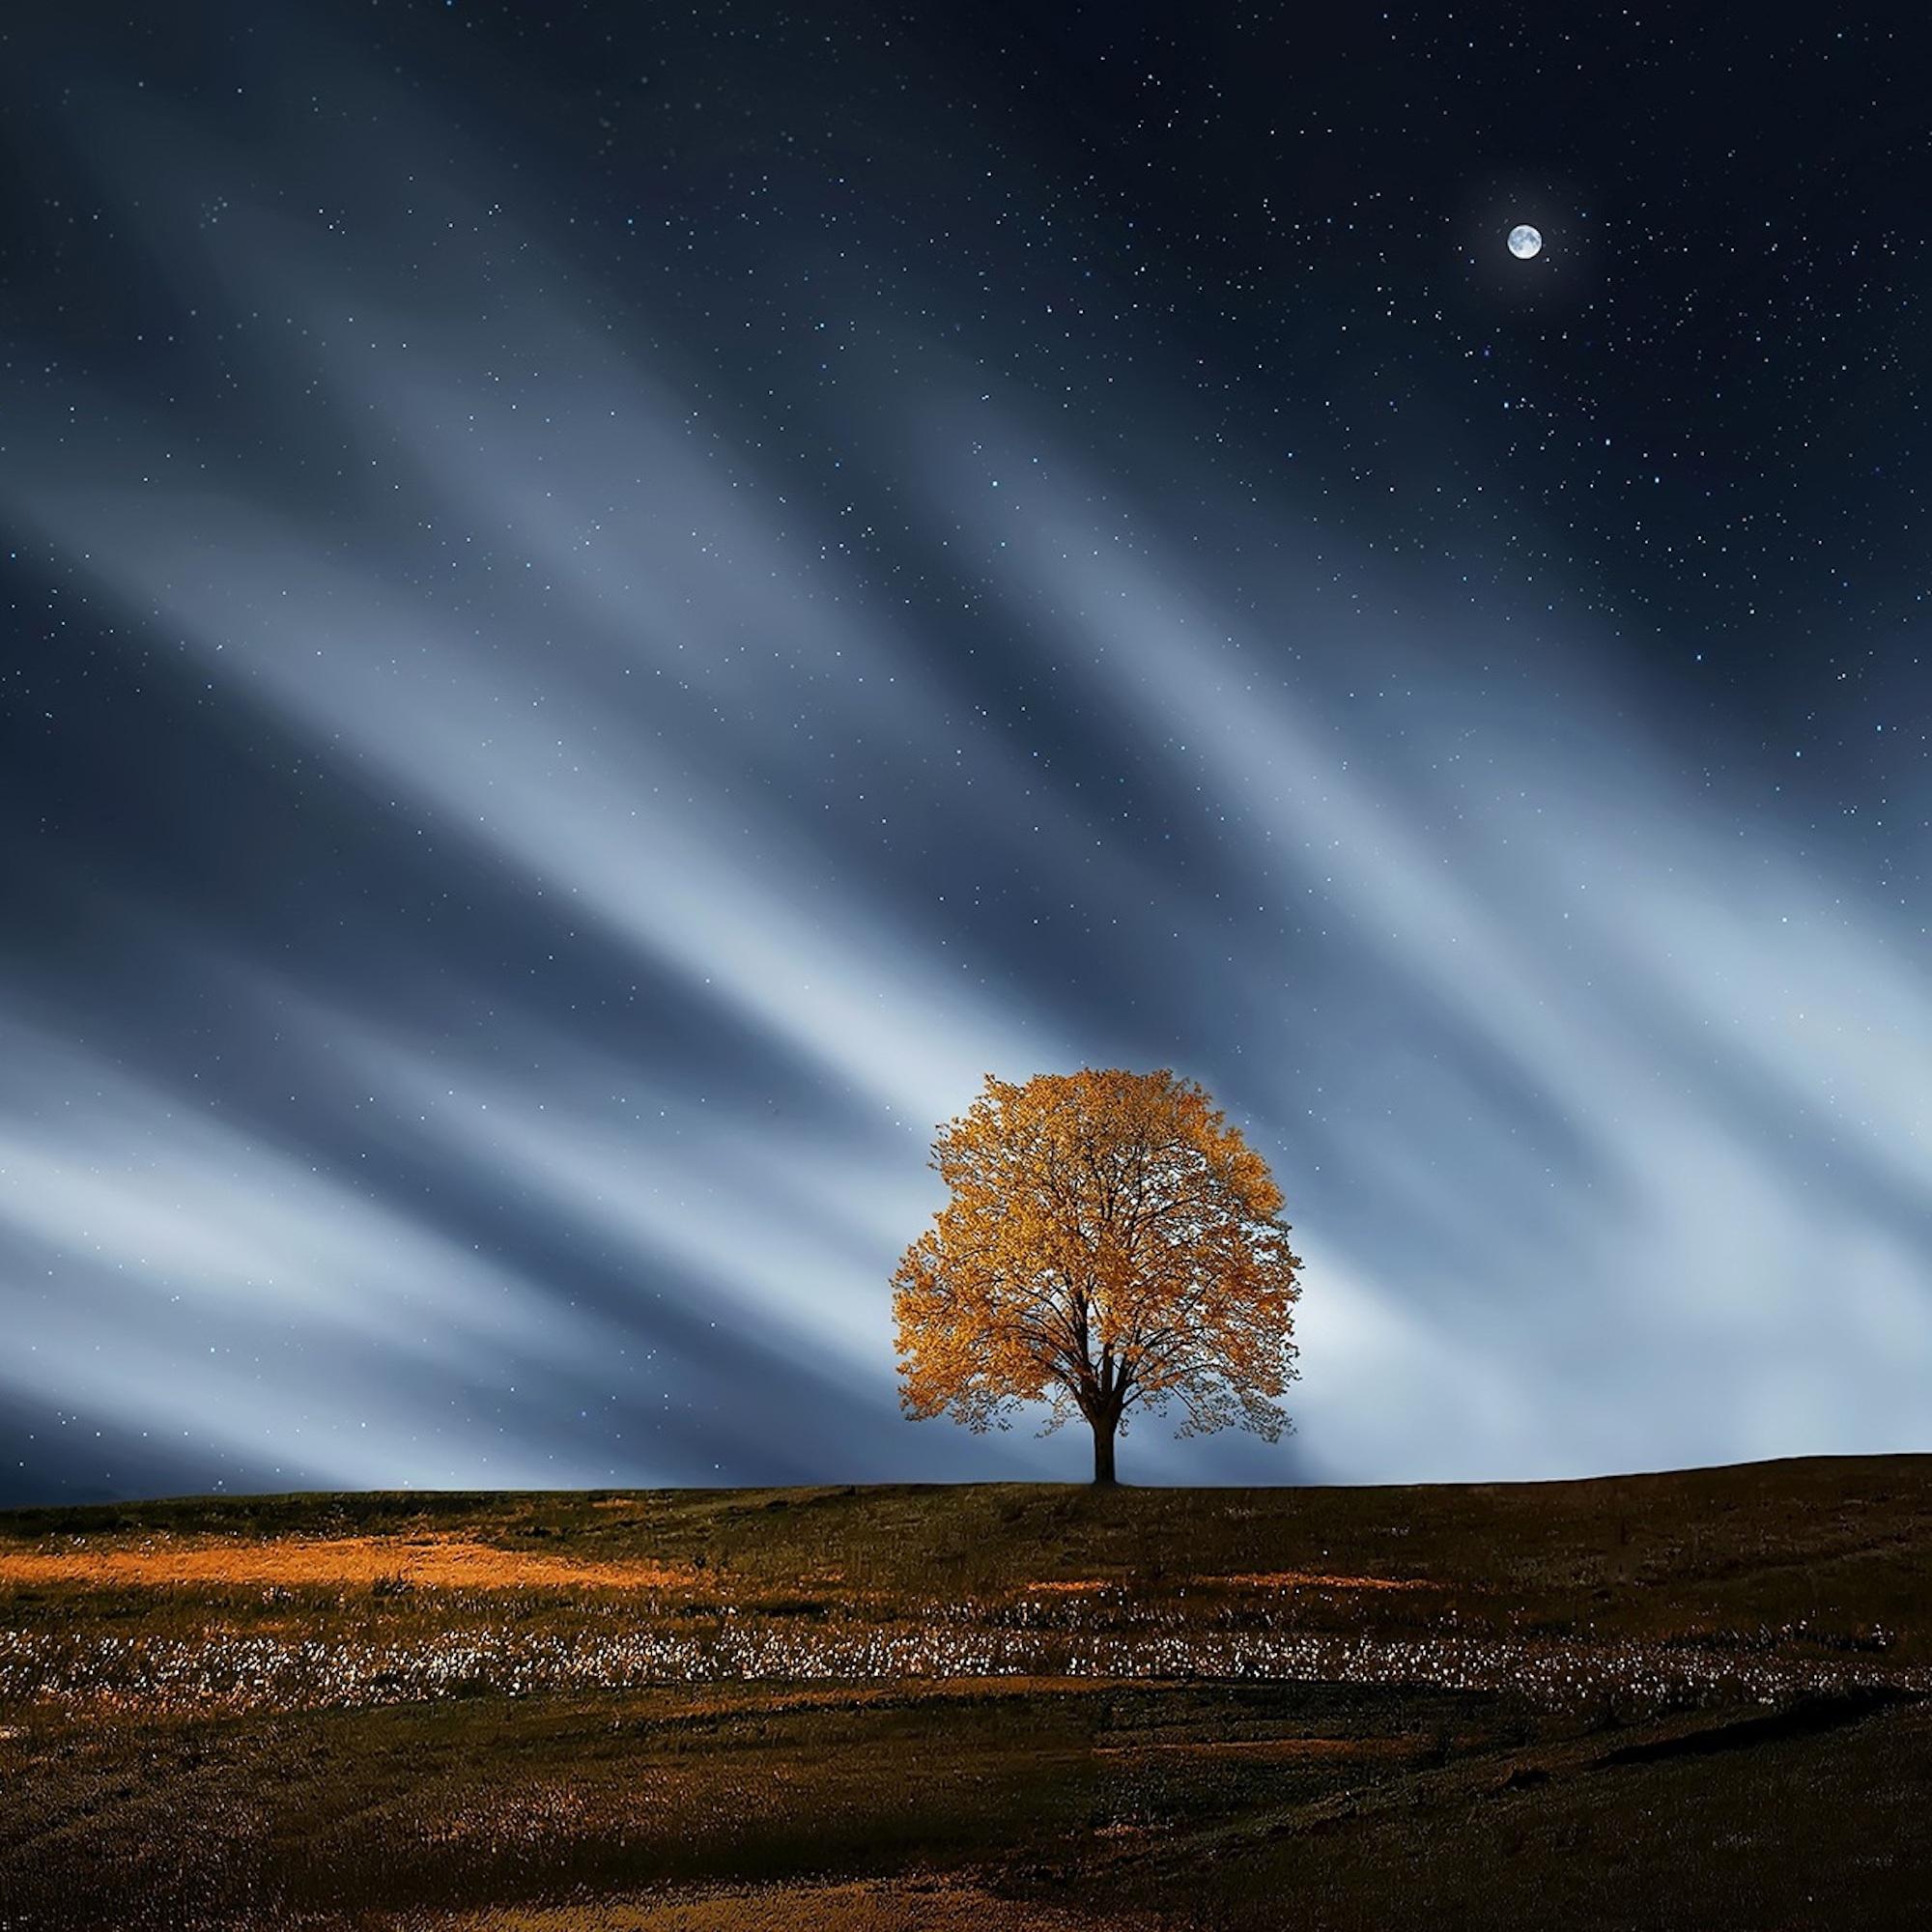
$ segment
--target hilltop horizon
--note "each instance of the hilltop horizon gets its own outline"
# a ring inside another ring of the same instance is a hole
[[[657,1495],[846,1495],[909,1492],[1047,1491],[1104,1495],[1090,1480],[1067,1477],[843,1480],[834,1477],[810,1482],[724,1484],[688,1483],[593,1484],[557,1487],[374,1486],[366,1489],[213,1490],[0,1502],[0,1520],[63,1512],[107,1511],[123,1505],[232,1504],[347,1501],[358,1498],[405,1503],[413,1499],[460,1504],[474,1499],[613,1498]],[[1488,1478],[1432,1478],[1400,1482],[1175,1483],[1138,1481],[1129,1474],[1113,1485],[1114,1492],[1170,1494],[1550,1490],[1782,1469],[1932,1464],[1932,1449],[1881,1452],[1803,1454],[1711,1463],[1619,1469],[1576,1476]]]

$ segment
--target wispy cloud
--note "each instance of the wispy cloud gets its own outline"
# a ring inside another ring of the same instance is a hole
[[[142,239],[156,304],[172,303],[209,369],[181,395],[99,353],[15,344],[0,393],[0,501],[24,568],[60,586],[120,653],[192,693],[182,726],[224,803],[247,750],[264,798],[325,803],[339,863],[287,888],[317,949],[223,899],[220,839],[197,847],[192,904],[172,905],[112,824],[84,878],[25,820],[0,850],[30,906],[0,963],[0,1283],[19,1343],[0,1362],[15,1387],[211,1444],[236,1468],[349,1483],[1003,1473],[1077,1467],[1077,1449],[909,1428],[895,1412],[886,1276],[935,1203],[924,1142],[990,1070],[1163,1062],[1208,1080],[1278,1167],[1308,1269],[1293,1449],[1135,1437],[1130,1474],[1529,1477],[1767,1454],[1911,1446],[1932,1364],[1926,1122],[1932,1034],[1920,926],[1843,871],[1783,803],[1681,768],[1609,643],[1472,552],[1402,564],[1317,524],[1293,473],[1205,460],[1172,365],[1137,367],[1099,462],[1053,398],[907,325],[935,302],[849,298],[840,325],[872,353],[843,386],[781,378],[729,345],[752,316],[695,310],[597,260],[520,180],[372,75],[330,82],[370,110],[351,126],[297,116],[251,147],[141,96],[80,93],[64,165]],[[137,719],[73,744],[124,815],[173,811]],[[394,867],[440,887],[404,923],[383,899]],[[66,952],[54,929],[80,905],[102,944]]]

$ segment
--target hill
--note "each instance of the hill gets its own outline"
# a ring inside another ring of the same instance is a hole
[[[1889,1924],[1931,1884],[1932,1457],[1813,1460],[1552,1484],[1282,1490],[1097,1490],[1031,1485],[208,1498],[0,1514],[0,1918],[13,1927],[95,1924],[600,1927],[1407,1923],[1421,1895],[1434,1924]]]

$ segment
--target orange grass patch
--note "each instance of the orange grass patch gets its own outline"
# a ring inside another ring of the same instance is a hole
[[[1153,1924],[1144,1917],[1108,1911],[1098,1918],[1035,1902],[1004,1899],[954,1877],[904,1881],[776,1885],[750,1889],[691,1890],[680,1896],[598,1899],[595,1903],[506,1905],[472,1913],[411,1917],[411,1932],[1131,1932]],[[398,1929],[403,1921],[384,1920]]]
[[[529,1587],[668,1588],[692,1584],[701,1574],[690,1568],[639,1561],[587,1562],[545,1553],[512,1551],[470,1541],[349,1537],[246,1543],[153,1543],[131,1548],[53,1551],[0,1551],[0,1585],[74,1585],[97,1588],[243,1585],[250,1586],[359,1586],[400,1577],[412,1586],[430,1588],[514,1589]]]
[[[750,1714],[760,1718],[811,1710],[851,1710],[868,1706],[905,1707],[952,1702],[987,1703],[1050,1695],[1067,1697],[1172,1687],[1166,1680],[1095,1676],[1002,1676],[996,1677],[911,1678],[874,1684],[845,1683],[824,1687],[779,1687],[770,1680],[723,1681],[693,1690],[661,1689],[631,1706],[647,1721]]]
[[[1293,1572],[1280,1572],[1195,1577],[1194,1582],[1210,1586],[1263,1588],[1317,1588],[1361,1590],[1421,1590],[1443,1589],[1445,1585],[1427,1579],[1405,1579]]]
[[[1282,1738],[1196,1742],[1163,1741],[1094,1747],[1094,1755],[1138,1756],[1152,1753],[1213,1756],[1239,1754],[1275,1758],[1337,1757],[1351,1758],[1405,1757],[1418,1753],[1422,1743],[1412,1738]]]

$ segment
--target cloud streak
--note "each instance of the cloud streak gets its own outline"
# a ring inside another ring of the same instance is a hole
[[[1917,1446],[1932,1352],[1928,993],[1917,923],[1863,886],[1747,758],[1695,778],[1615,639],[1550,594],[1563,560],[1517,572],[1444,513],[1435,553],[1384,545],[1377,512],[1337,521],[1260,436],[1205,430],[1179,348],[1139,322],[1103,422],[1000,370],[987,342],[1024,339],[1039,272],[986,216],[1013,307],[947,257],[889,281],[810,247],[727,286],[671,241],[576,230],[568,168],[513,169],[333,51],[285,41],[282,112],[237,135],[108,85],[81,92],[59,162],[147,251],[188,373],[157,380],[153,346],[11,344],[0,484],[15,572],[99,677],[19,727],[4,875],[24,914],[0,959],[0,1288],[22,1344],[0,1366],[20,1401],[170,1442],[166,1481],[485,1484],[1077,1473],[1077,1445],[910,1428],[895,1412],[886,1279],[936,1201],[924,1144],[990,1070],[1163,1063],[1206,1080],[1275,1164],[1307,1262],[1297,1439],[1288,1449],[1136,1436],[1128,1473],[1179,1480],[1550,1476],[1760,1455]],[[128,1487],[66,1426],[8,1447],[19,1494]],[[355,116],[299,116],[296,46]],[[1396,522],[1435,461],[1420,438],[1397,447]],[[984,328],[925,325],[979,301]]]

